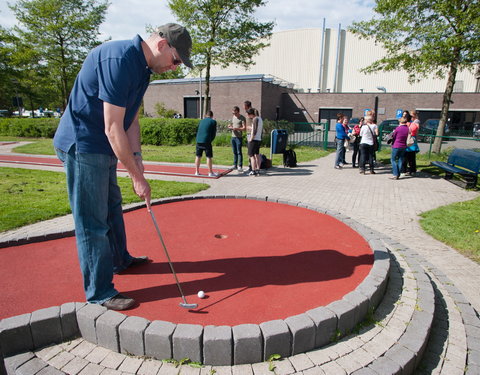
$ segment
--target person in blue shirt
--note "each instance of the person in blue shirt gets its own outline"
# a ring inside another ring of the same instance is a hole
[[[141,152],[138,111],[152,72],[161,73],[175,69],[182,63],[191,68],[190,54],[192,43],[189,33],[184,27],[171,23],[159,27],[146,41],[138,35],[132,40],[107,42],[95,48],[88,54],[76,79],[66,108],[54,137],[54,145],[59,159],[63,162],[66,173],[68,194],[74,220],[77,248],[87,302],[99,304],[114,310],[125,310],[136,304],[133,299],[119,293],[113,286],[113,274],[132,266],[148,262],[148,257],[133,257],[128,253],[122,207],[122,197],[117,182],[116,171],[118,160],[124,165],[130,175],[134,192],[146,202],[147,209],[150,210],[151,189],[145,178]]]
[[[335,169],[339,169],[343,168],[343,163],[345,154],[345,150],[344,141],[349,138],[348,133],[345,128],[343,124],[343,120],[345,116],[341,113],[337,113],[336,133],[335,140],[336,146]]]
[[[200,165],[203,152],[205,152],[209,172],[208,177],[216,177],[219,175],[213,171],[213,153],[212,142],[216,136],[216,132],[217,122],[213,118],[213,113],[210,109],[206,114],[205,118],[200,121],[197,132],[196,139],[196,151],[195,166],[196,170],[195,175],[200,175]]]

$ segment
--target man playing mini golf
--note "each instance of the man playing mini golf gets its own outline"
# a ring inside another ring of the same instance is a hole
[[[138,111],[152,72],[161,73],[175,69],[182,63],[191,68],[190,54],[192,43],[190,35],[184,27],[170,23],[160,27],[145,41],[138,35],[132,40],[107,42],[93,49],[86,58],[74,84],[69,101],[54,138],[54,145],[59,159],[63,162],[66,173],[68,193],[74,220],[78,255],[84,283],[86,298],[89,303],[97,303],[114,310],[125,310],[136,304],[133,299],[119,293],[113,286],[113,275],[129,267],[148,262],[148,257],[133,257],[128,253],[122,207],[122,197],[117,182],[116,170],[118,159],[125,166],[132,180],[134,192],[150,206],[150,187],[143,174]]]

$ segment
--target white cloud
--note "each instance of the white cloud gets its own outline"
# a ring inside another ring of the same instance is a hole
[[[346,0],[342,1],[322,0],[269,0],[265,6],[258,9],[255,16],[262,21],[276,21],[275,31],[304,28],[321,28],[325,17],[327,27],[336,28],[340,23],[344,29],[354,21],[366,20],[372,18],[373,0]],[[158,26],[167,22],[177,22],[167,7],[167,0],[111,0],[111,4],[108,9],[105,21],[100,27],[101,34],[100,39],[105,39],[111,36],[113,40],[130,39],[137,34],[146,37],[146,25]],[[5,0],[0,0],[0,21],[2,26],[9,28],[15,24],[15,19]],[[9,3],[16,3],[13,0]]]

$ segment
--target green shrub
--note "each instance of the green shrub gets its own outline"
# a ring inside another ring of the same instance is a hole
[[[39,138],[53,138],[60,119],[50,118],[5,118],[0,120],[0,135],[7,136]]]
[[[169,145],[171,146],[195,143],[196,133],[198,125],[198,119],[177,119],[155,118],[142,118],[140,121],[142,144],[157,145]]]

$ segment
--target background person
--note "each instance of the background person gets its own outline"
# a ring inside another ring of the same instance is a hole
[[[196,170],[195,175],[200,175],[200,165],[203,152],[205,152],[207,162],[207,166],[209,170],[208,177],[214,177],[219,176],[212,170],[213,164],[213,150],[212,143],[216,136],[216,132],[217,122],[213,118],[213,113],[210,109],[206,114],[205,118],[200,121],[197,132],[196,141],[196,153],[195,164]]]
[[[254,176],[258,176],[260,172],[261,161],[260,158],[260,147],[262,138],[263,126],[263,121],[259,115],[258,117],[256,110],[250,107],[247,112],[248,117],[252,120],[252,124],[250,133],[248,137],[248,153],[250,160],[252,171],[248,174]]]
[[[343,161],[345,153],[345,149],[344,142],[349,139],[348,134],[343,125],[343,120],[344,116],[341,112],[337,114],[336,132],[335,140],[336,146],[336,153],[334,169],[341,169],[343,166]]]
[[[360,163],[359,168],[361,174],[365,174],[366,167],[367,161],[370,167],[370,173],[375,175],[374,166],[374,147],[375,139],[378,135],[378,129],[377,125],[373,123],[373,117],[368,115],[364,117],[366,123],[361,127],[360,134],[361,139],[360,144]]]
[[[359,164],[359,160],[360,154],[359,150],[360,146],[360,132],[361,128],[363,125],[364,121],[364,117],[361,117],[358,124],[355,124],[355,125],[352,131],[352,135],[356,137],[353,143],[352,165],[353,168],[357,168]]]
[[[246,120],[244,116],[240,114],[240,110],[238,106],[234,106],[232,112],[233,116],[232,121],[228,128],[232,130],[232,136],[231,141],[234,158],[233,169],[237,169],[239,173],[243,171],[243,156],[242,151],[243,137],[243,133],[246,129]]]
[[[394,129],[393,136],[393,142],[391,152],[391,156],[392,172],[393,176],[389,178],[399,180],[401,171],[404,158],[405,150],[407,146],[407,138],[409,133],[408,120],[406,117],[402,117],[399,121],[399,125]]]
[[[417,137],[420,125],[420,121],[419,121],[417,112],[414,109],[411,113],[411,120],[409,124],[409,129],[414,141],[414,144],[410,146],[407,146],[405,153],[405,158],[404,165],[402,168],[406,174],[411,176],[415,176],[416,172],[416,155],[420,150],[417,141]]]
[[[63,162],[66,173],[68,193],[74,220],[77,247],[86,298],[89,303],[101,304],[109,309],[122,310],[132,307],[136,301],[121,294],[113,286],[113,272],[120,272],[130,266],[147,262],[147,257],[134,258],[128,253],[122,208],[122,198],[116,175],[117,161],[121,161],[130,175],[135,193],[144,200],[150,210],[150,187],[143,174],[144,170],[141,156],[140,131],[138,112],[152,72],[161,73],[176,69],[182,62],[189,67],[193,67],[189,59],[192,42],[188,30],[176,24],[167,24],[159,27],[145,42],[138,34],[133,40],[107,42],[93,49],[86,58],[76,78],[67,107],[54,137],[54,144],[59,159]]]

